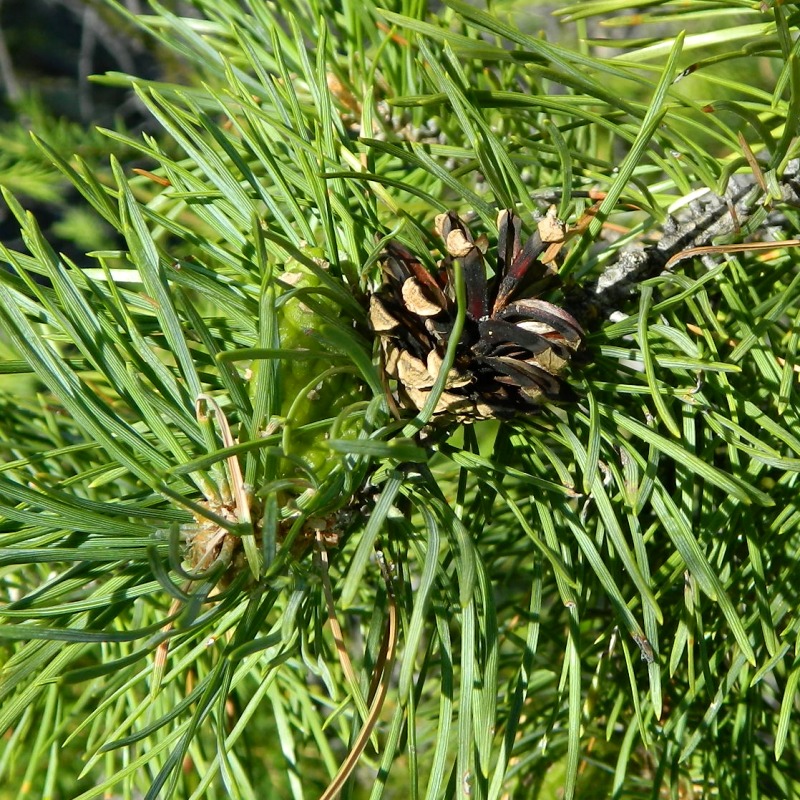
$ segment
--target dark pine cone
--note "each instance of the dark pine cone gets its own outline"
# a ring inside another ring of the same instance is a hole
[[[383,263],[383,286],[370,297],[369,321],[380,338],[385,375],[397,381],[396,400],[404,407],[419,410],[424,406],[440,370],[457,312],[453,273],[453,260],[461,260],[466,293],[466,320],[452,368],[434,413],[451,415],[465,421],[535,412],[545,403],[575,400],[574,392],[560,377],[582,342],[583,330],[574,318],[560,307],[533,297],[558,281],[551,259],[564,243],[565,228],[553,209],[538,224],[537,231],[520,246],[520,220],[511,210],[503,210],[498,217],[498,249],[494,277],[488,281],[484,259],[488,243],[484,235],[475,240],[466,225],[453,212],[436,217],[436,226],[445,243],[446,256],[433,276],[409,250],[392,241],[387,246]]]

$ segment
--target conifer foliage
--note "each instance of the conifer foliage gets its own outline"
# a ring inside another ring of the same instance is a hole
[[[33,133],[39,153],[71,183],[109,242],[79,257],[60,253],[7,185],[3,196],[21,236],[0,251],[0,797],[289,798],[586,798],[791,797],[799,791],[797,684],[800,424],[797,411],[798,271],[798,12],[791,3],[595,1],[566,4],[405,0],[153,3],[140,16],[109,0],[98,11],[109,26],[119,19],[173,54],[180,78],[156,80],[112,72],[94,80],[129,90],[151,117],[147,135],[103,128],[109,160],[86,160]]]

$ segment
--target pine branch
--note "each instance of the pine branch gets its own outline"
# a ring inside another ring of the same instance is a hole
[[[667,218],[661,229],[659,241],[653,246],[643,248],[636,246],[624,250],[616,261],[605,269],[598,279],[568,293],[563,306],[588,328],[596,327],[603,321],[619,310],[623,303],[634,293],[641,282],[661,274],[672,257],[688,249],[710,245],[715,239],[740,232],[760,209],[763,191],[753,174],[740,174],[731,177],[726,192],[722,195],[709,192],[694,200],[676,214]],[[779,183],[782,203],[800,207],[800,159],[793,159],[788,165]],[[757,230],[764,233],[773,228],[783,228],[787,222],[779,210],[774,210]]]

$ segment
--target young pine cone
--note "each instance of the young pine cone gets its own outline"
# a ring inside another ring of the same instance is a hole
[[[503,210],[498,217],[498,244],[494,278],[488,281],[484,261],[488,243],[484,235],[475,240],[466,225],[453,212],[436,217],[437,230],[445,242],[446,255],[436,275],[431,274],[409,250],[393,241],[387,245],[383,267],[384,278],[381,288],[370,296],[369,321],[380,340],[385,377],[397,381],[395,399],[401,406],[414,410],[423,409],[441,368],[457,312],[453,273],[453,260],[461,260],[466,293],[466,319],[453,365],[434,413],[450,415],[465,421],[536,412],[543,404],[576,399],[574,393],[561,377],[574,353],[580,348],[584,333],[576,320],[560,307],[534,297],[558,281],[553,267],[538,258],[552,248],[557,252],[564,240],[564,226],[552,209],[522,247],[520,243],[520,219],[511,210]]]

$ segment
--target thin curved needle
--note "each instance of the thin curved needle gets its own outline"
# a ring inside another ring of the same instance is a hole
[[[387,585],[389,606],[387,626],[382,643],[378,661],[378,668],[383,661],[383,667],[377,689],[371,703],[367,717],[352,749],[328,787],[319,800],[332,800],[337,797],[344,784],[356,766],[359,759],[365,748],[379,716],[387,694],[394,663],[397,638],[397,606],[389,572],[382,558],[380,558],[381,568]]]

